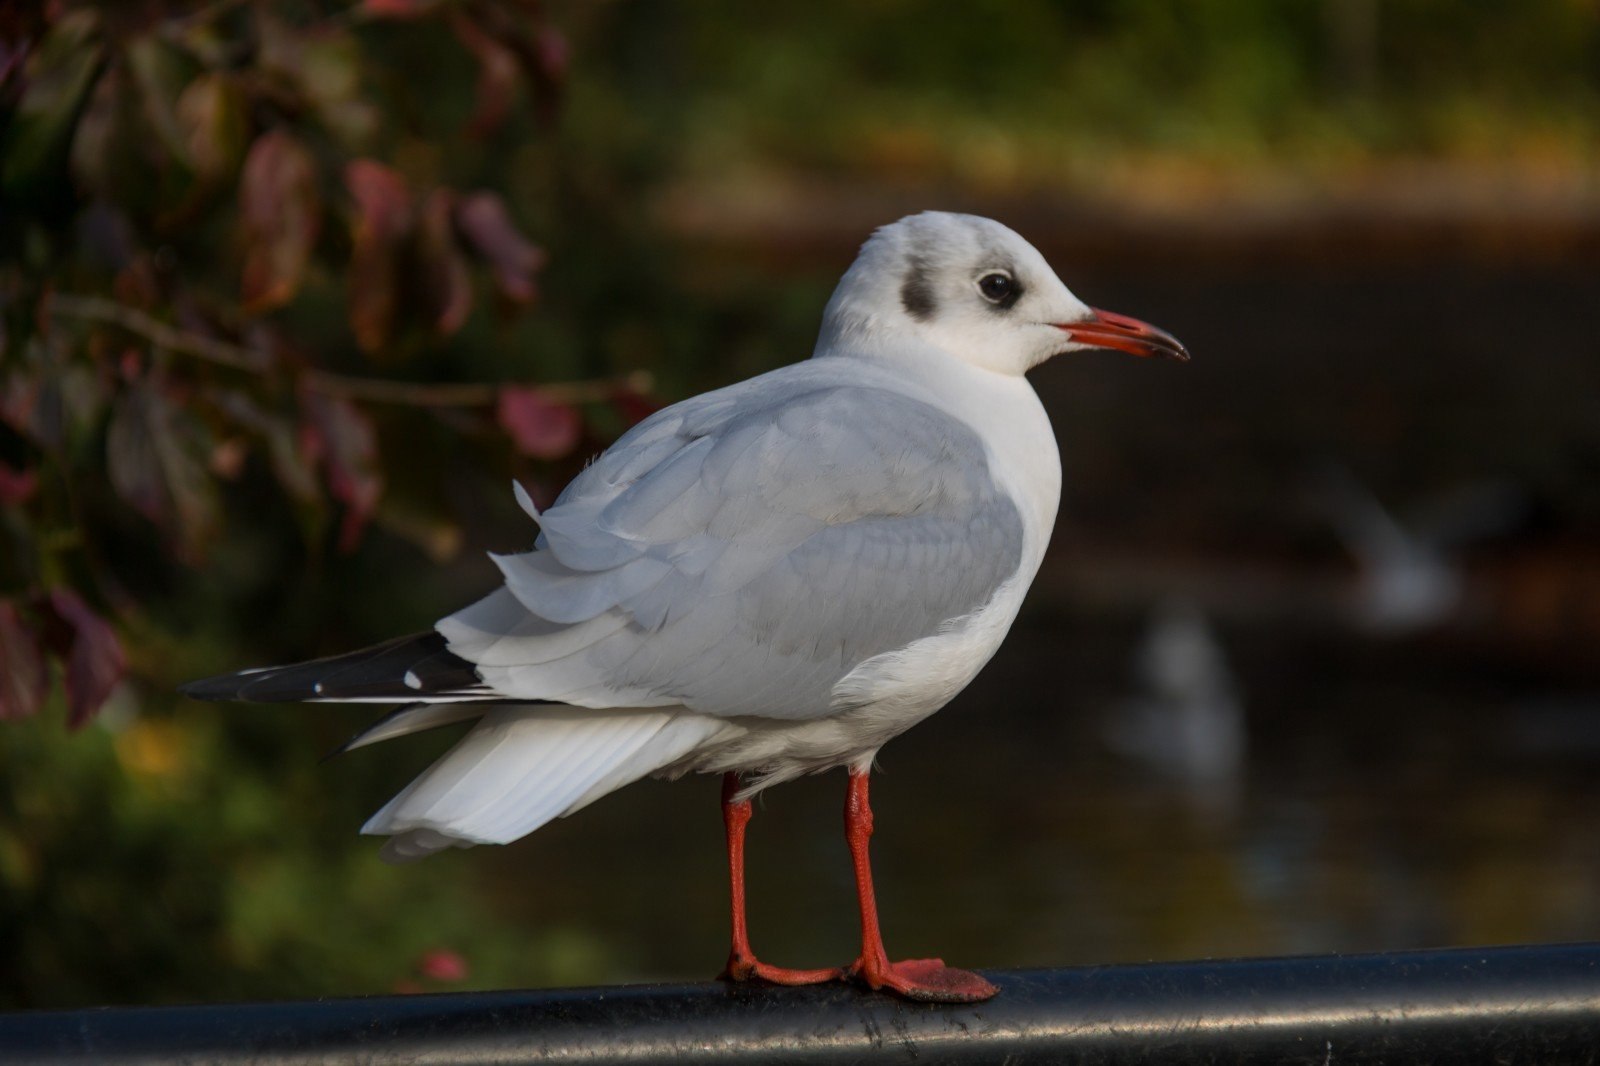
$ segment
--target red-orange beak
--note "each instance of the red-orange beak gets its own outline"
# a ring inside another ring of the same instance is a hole
[[[1183,344],[1167,332],[1136,319],[1108,311],[1093,310],[1093,317],[1085,321],[1055,324],[1075,341],[1091,347],[1116,350],[1142,357],[1160,356],[1187,362],[1191,357]]]

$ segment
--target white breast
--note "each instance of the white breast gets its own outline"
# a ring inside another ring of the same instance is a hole
[[[1059,453],[1045,411],[1026,379],[980,369],[935,351],[921,349],[906,356],[917,360],[914,371],[899,376],[897,387],[960,418],[975,430],[986,445],[991,473],[1017,505],[1025,533],[1019,568],[982,607],[941,631],[861,663],[833,687],[834,715],[803,721],[743,719],[727,722],[709,743],[668,773],[763,768],[760,777],[746,779],[751,792],[803,774],[843,765],[865,770],[881,745],[944,706],[972,680],[1000,646],[1040,565],[1058,509],[1061,479]]]
[[[1023,518],[1024,538],[1020,568],[985,605],[946,630],[865,661],[834,686],[834,702],[845,715],[862,720],[864,740],[877,740],[872,749],[943,706],[967,685],[998,648],[1012,624],[1042,560],[1059,506],[1061,475],[1059,452],[1043,406],[1025,378],[994,373],[950,358],[931,359],[929,353],[919,353],[917,395],[962,419],[977,432],[988,450],[990,470],[1016,504]]]

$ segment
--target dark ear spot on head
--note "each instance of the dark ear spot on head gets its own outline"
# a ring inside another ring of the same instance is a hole
[[[900,292],[901,300],[906,312],[919,321],[925,321],[932,317],[936,309],[936,301],[927,263],[921,256],[911,256]]]

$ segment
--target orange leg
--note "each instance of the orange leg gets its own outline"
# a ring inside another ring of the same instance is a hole
[[[723,776],[722,807],[726,833],[731,895],[732,945],[724,975],[729,980],[742,981],[754,978],[785,985],[817,984],[840,979],[844,973],[839,969],[796,970],[773,966],[759,961],[750,946],[747,927],[744,876],[744,841],[746,828],[752,816],[752,805],[749,800],[735,801],[734,797],[740,786],[739,775],[731,772]]]
[[[940,958],[889,962],[884,946],[879,924],[868,851],[868,845],[873,829],[873,817],[869,801],[868,774],[851,770],[844,813],[846,833],[856,877],[862,929],[862,952],[860,958],[845,972],[877,990],[887,989],[912,999],[937,1002],[977,1002],[993,997],[999,990],[978,974],[945,966]]]

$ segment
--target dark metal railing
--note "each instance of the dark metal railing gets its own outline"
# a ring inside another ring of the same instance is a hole
[[[296,1063],[712,1063],[736,1060],[809,1064],[891,1060],[931,1063],[1227,1063],[1600,1062],[1600,943],[986,973],[1002,991],[993,1001],[969,1006],[918,1005],[842,986],[792,989],[711,984],[356,998],[257,1004],[24,1012],[0,1015],[0,1063]]]

